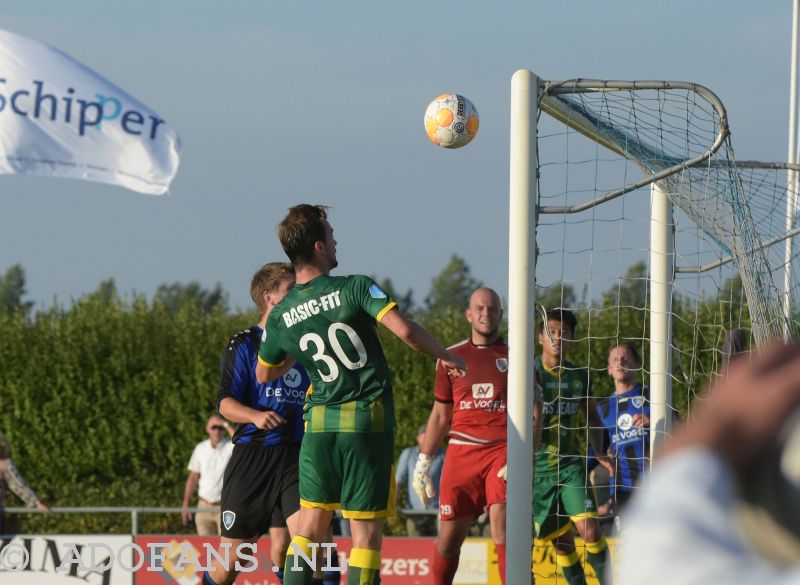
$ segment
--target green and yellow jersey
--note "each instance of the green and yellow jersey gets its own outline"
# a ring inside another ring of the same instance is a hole
[[[557,372],[544,366],[539,355],[536,359],[536,366],[540,373],[543,396],[542,405],[542,437],[541,444],[535,455],[535,474],[551,474],[557,472],[560,467],[575,463],[583,463],[587,449],[586,406],[591,395],[591,386],[588,370],[576,368],[566,361]]]
[[[390,373],[377,333],[377,323],[397,304],[370,278],[362,275],[338,276],[321,275],[303,285],[295,285],[281,302],[270,312],[259,351],[259,361],[268,366],[278,366],[289,354],[307,369],[313,388],[307,393],[305,409],[306,432],[376,432],[395,428],[395,420]]]

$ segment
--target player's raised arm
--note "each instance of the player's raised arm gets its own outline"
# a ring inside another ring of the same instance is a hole
[[[433,337],[426,329],[402,315],[397,308],[393,308],[384,314],[380,323],[388,329],[410,347],[416,351],[430,355],[439,359],[448,370],[454,370],[462,375],[468,370],[465,363],[461,357],[452,354]]]

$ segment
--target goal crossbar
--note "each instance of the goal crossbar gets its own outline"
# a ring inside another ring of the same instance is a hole
[[[577,213],[614,199],[668,177],[711,158],[722,146],[729,135],[726,110],[722,102],[710,89],[698,84],[674,81],[611,81],[578,79],[568,81],[542,82],[539,107],[550,116],[608,149],[639,164],[647,176],[587,201],[571,206],[541,206],[538,211],[543,214],[562,214]],[[705,152],[685,160],[671,155],[624,132],[576,104],[567,100],[565,96],[594,92],[636,91],[634,90],[682,90],[694,92],[705,99],[716,111],[720,120],[719,131],[714,141]],[[641,161],[651,161],[655,164],[645,164]]]

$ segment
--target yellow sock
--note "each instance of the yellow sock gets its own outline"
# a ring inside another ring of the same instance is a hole
[[[573,551],[572,553],[563,555],[561,554],[556,554],[556,563],[561,574],[566,580],[569,585],[581,585],[585,584],[585,578],[583,569],[577,552]]]
[[[602,535],[599,540],[595,542],[586,542],[586,551],[589,553],[596,554],[600,553],[607,548],[607,543],[604,537]]]
[[[374,585],[380,582],[381,554],[379,550],[353,548],[350,553],[347,585]]]
[[[579,562],[579,557],[576,551],[571,552],[573,553],[565,554],[556,554],[556,562],[557,566],[562,567],[568,567],[573,565]]]
[[[312,554],[314,550],[312,547],[313,542],[308,538],[302,536],[296,535],[292,539],[287,551],[286,561],[284,567],[284,585],[304,585],[313,573],[313,568],[309,566],[303,557],[303,555],[309,559],[313,559]]]

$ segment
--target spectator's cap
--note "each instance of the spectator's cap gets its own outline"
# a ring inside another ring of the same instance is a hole
[[[424,424],[420,426],[416,435],[423,434],[426,432],[426,424]]]

